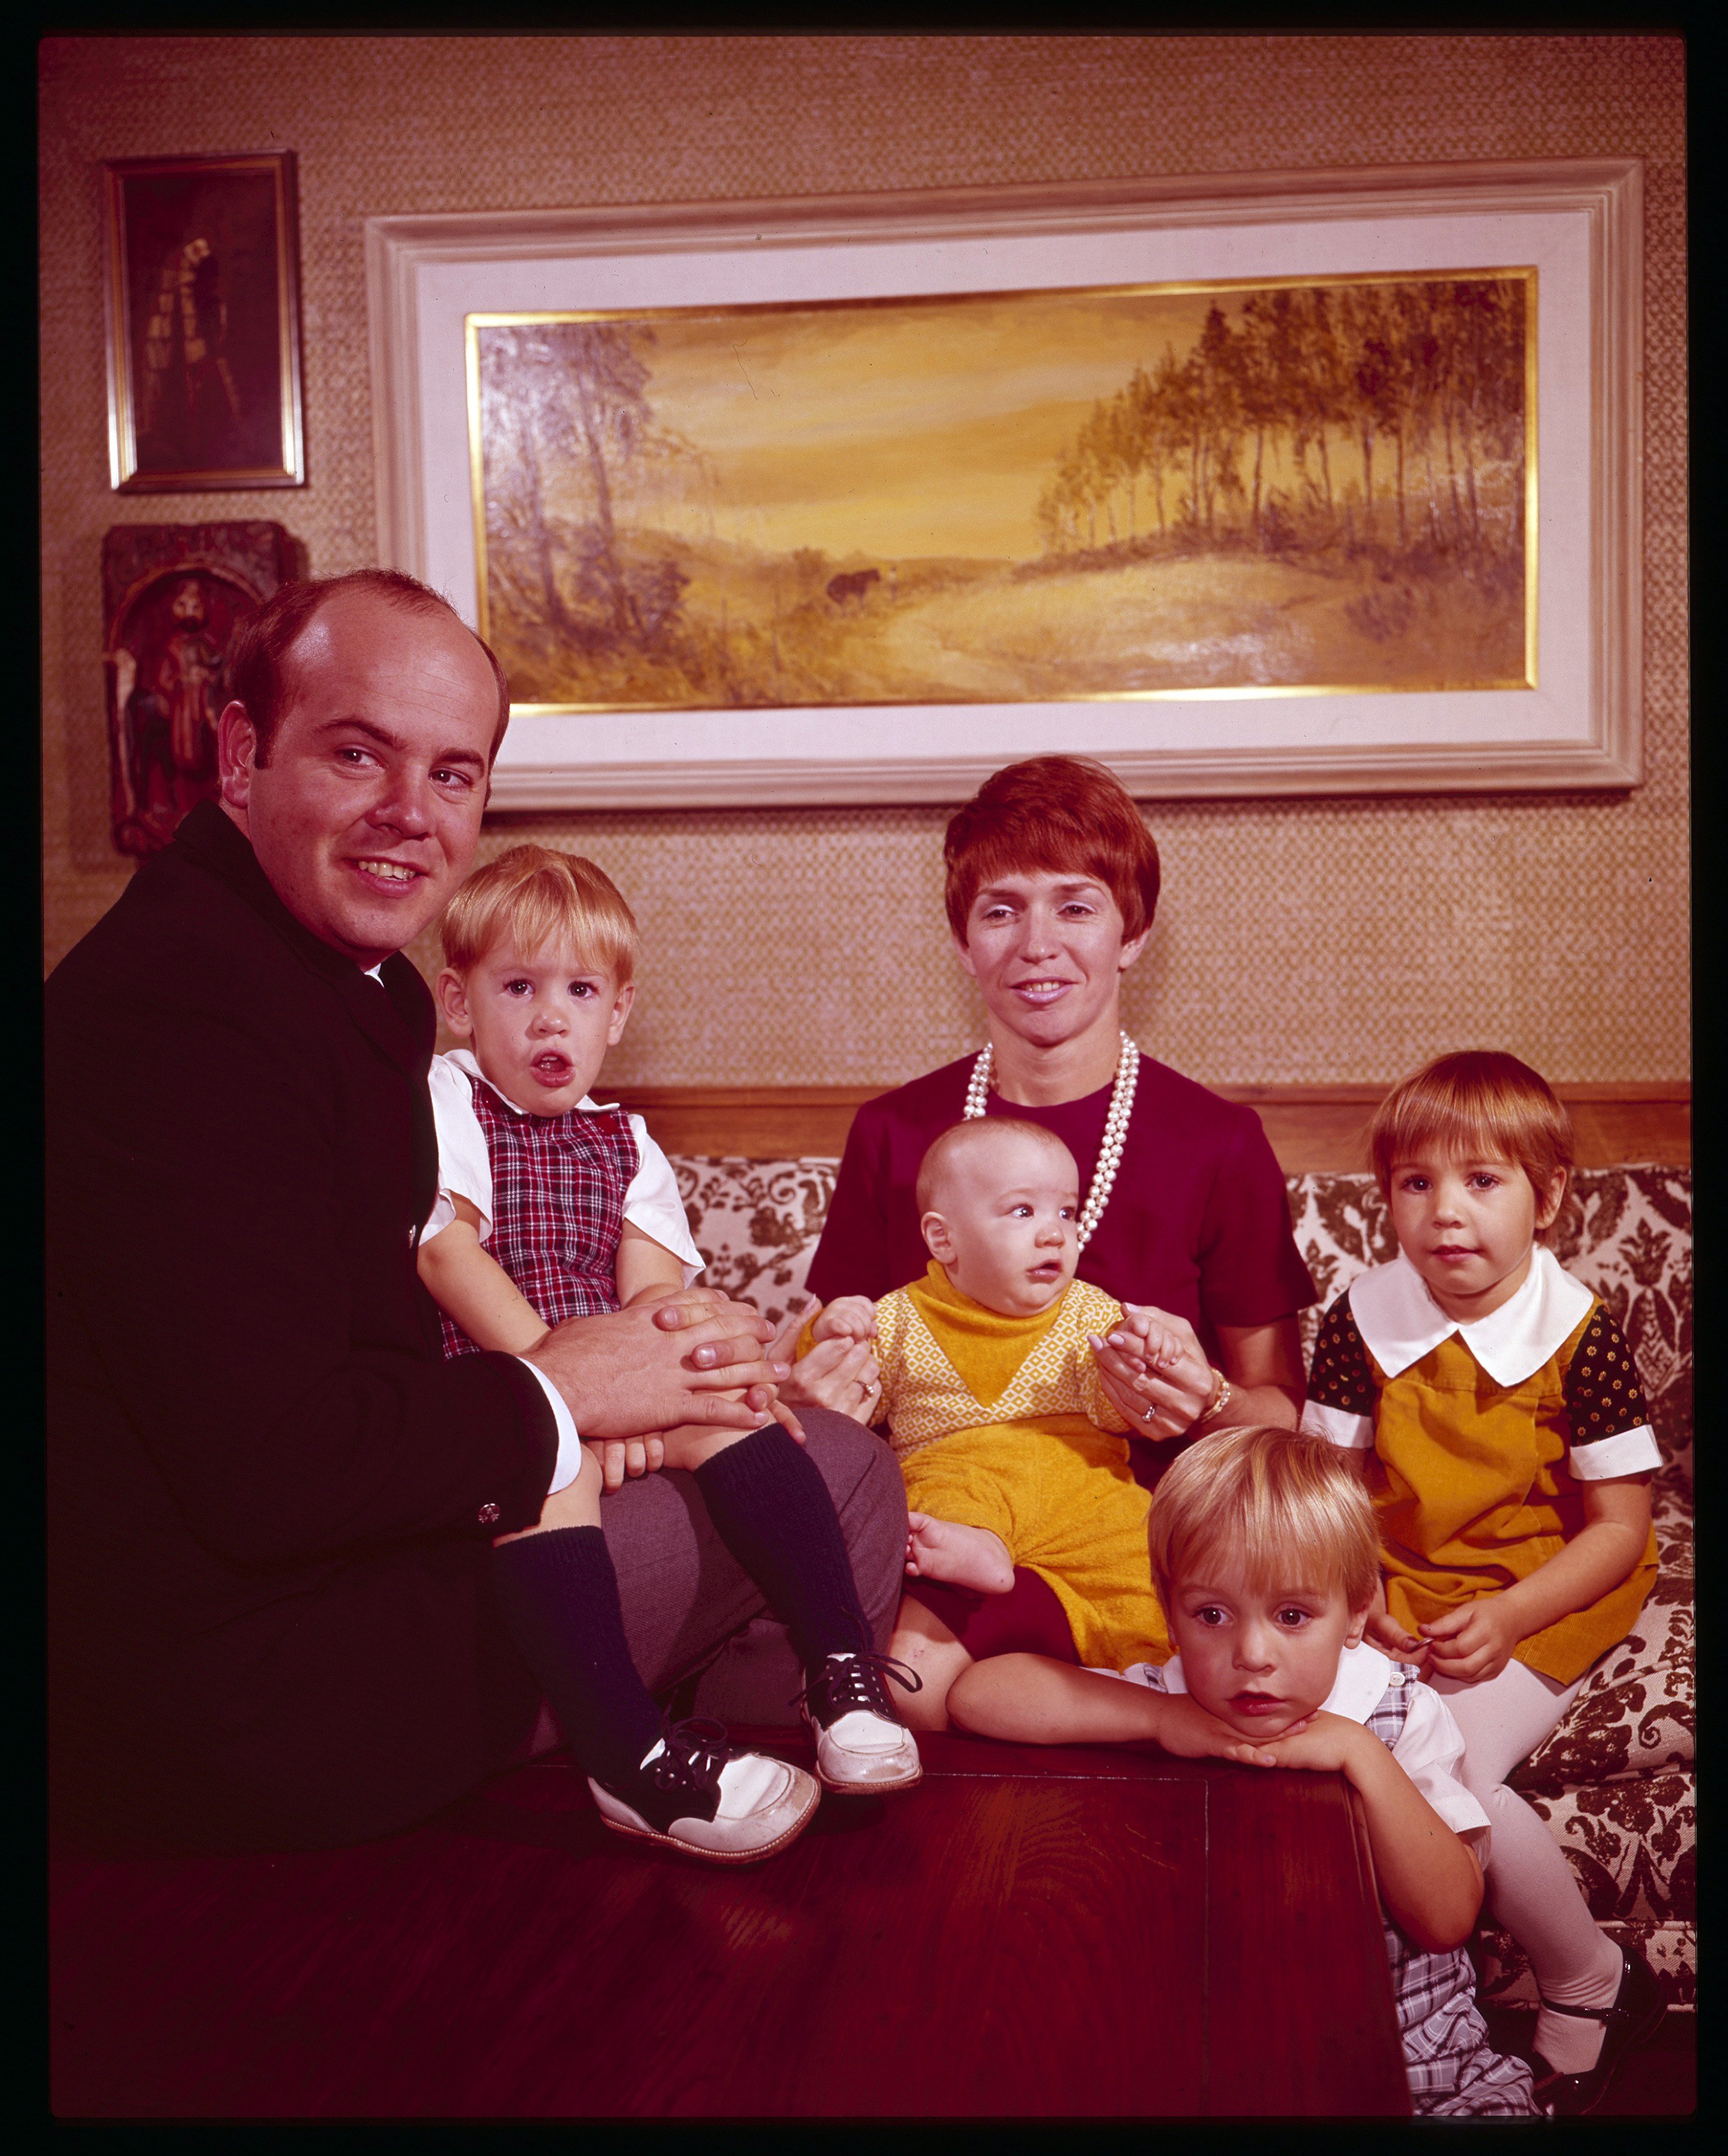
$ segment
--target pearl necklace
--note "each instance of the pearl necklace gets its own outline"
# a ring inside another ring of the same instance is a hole
[[[1123,1154],[1136,1089],[1140,1050],[1125,1030],[1120,1034],[1120,1050],[1097,1164],[1077,1229],[1077,1247],[1083,1250],[1095,1230],[1108,1202]],[[987,1044],[976,1060],[968,1085],[963,1113],[966,1121],[984,1117],[993,1067],[993,1049]]]

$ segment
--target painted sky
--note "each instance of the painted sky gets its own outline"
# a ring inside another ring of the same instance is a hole
[[[1182,356],[1197,337],[1212,296],[1205,292],[1150,295],[1033,293],[976,300],[662,314],[652,319],[654,344],[642,347],[654,420],[703,450],[714,480],[679,510],[662,501],[652,521],[669,529],[706,530],[774,553],[814,546],[833,556],[1027,557],[1041,551],[1033,506],[1055,464],[1096,400],[1120,390],[1137,363],[1154,362],[1167,341]],[[1221,295],[1233,314],[1243,295]]]
[[[643,525],[697,539],[710,536],[775,554],[816,547],[839,561],[940,557],[1024,560],[1043,551],[1035,506],[1057,464],[1098,402],[1120,391],[1138,364],[1151,368],[1168,346],[1181,360],[1193,348],[1214,300],[1233,321],[1251,294],[1246,288],[1046,291],[963,298],[660,312],[649,317],[597,317],[637,326],[654,424],[698,448],[702,459],[639,459],[634,516]],[[587,481],[575,465],[546,475],[548,507],[580,517]],[[1270,444],[1261,478],[1268,487],[1293,479]],[[624,486],[619,511],[631,521],[630,487]]]
[[[716,475],[715,524],[770,550],[818,545],[833,556],[1025,557],[1040,551],[1033,506],[1054,463],[1098,398],[1115,393],[1139,362],[1153,361],[1168,341],[1182,353],[1199,333],[1208,296],[1033,294],[1002,299],[821,309],[755,311],[656,321],[651,392],[661,416],[709,453]]]

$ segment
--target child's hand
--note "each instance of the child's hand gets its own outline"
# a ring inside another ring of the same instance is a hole
[[[1267,1743],[1274,1765],[1311,1771],[1347,1771],[1351,1756],[1366,1733],[1363,1726],[1321,1708]]]
[[[1515,1611],[1508,1611],[1503,1595],[1491,1594],[1479,1598],[1418,1628],[1430,1645],[1433,1674],[1461,1681],[1485,1681],[1500,1674],[1523,1635]]]
[[[1165,1695],[1156,1740],[1161,1748],[1176,1757],[1193,1758],[1219,1758],[1245,1764],[1269,1767],[1280,1763],[1268,1748],[1246,1737],[1208,1712],[1186,1693]]]
[[[860,1296],[842,1296],[824,1306],[812,1325],[812,1338],[816,1341],[842,1337],[864,1342],[875,1337],[876,1322],[874,1306],[869,1298]]]
[[[604,1489],[610,1493],[620,1488],[627,1476],[634,1479],[661,1469],[664,1454],[662,1438],[657,1435],[628,1440],[584,1441],[584,1447],[600,1465]]]
[[[1128,1374],[1122,1382],[1133,1383],[1153,1374],[1154,1363],[1146,1344],[1136,1332],[1112,1333],[1108,1340],[1099,1335],[1088,1333],[1088,1341],[1096,1359],[1101,1357],[1112,1348],[1120,1363],[1128,1366]]]
[[[1431,1650],[1428,1643],[1407,1631],[1383,1607],[1371,1611],[1365,1630],[1365,1637],[1392,1659],[1409,1663],[1425,1671],[1430,1659]]]

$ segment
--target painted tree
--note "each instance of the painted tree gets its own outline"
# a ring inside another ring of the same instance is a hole
[[[670,561],[629,561],[618,511],[620,491],[648,485],[652,471],[695,457],[689,444],[656,429],[646,393],[650,372],[642,351],[654,342],[653,328],[643,324],[554,322],[522,325],[485,332],[481,347],[481,381],[490,497],[505,512],[500,519],[528,559],[526,578],[543,620],[562,639],[593,646],[642,644],[653,641],[676,612],[684,574]],[[581,506],[577,518],[561,517],[551,501],[557,483],[561,500],[574,493]]]
[[[1325,547],[1356,531],[1352,492],[1341,489],[1335,461],[1341,449],[1361,472],[1361,537],[1405,555],[1418,541],[1432,555],[1515,557],[1522,540],[1525,409],[1524,288],[1514,280],[1481,279],[1284,287],[1248,293],[1233,317],[1221,300],[1211,303],[1197,336],[1184,355],[1168,344],[1155,366],[1137,365],[1122,389],[1095,403],[1041,494],[1037,514],[1048,552],[1137,539],[1141,486],[1151,485],[1160,536],[1167,535],[1166,475],[1177,476],[1177,520],[1190,543],[1221,544],[1237,536]],[[1294,526],[1281,488],[1273,510],[1269,472],[1293,466],[1306,498]]]

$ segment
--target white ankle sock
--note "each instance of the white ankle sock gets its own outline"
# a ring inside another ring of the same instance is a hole
[[[1570,1995],[1560,1999],[1545,1999],[1537,2017],[1533,2047],[1557,2073],[1587,2072],[1597,2065],[1607,2030],[1601,2021],[1551,2010],[1555,2006],[1604,2009],[1614,2005],[1623,1975],[1625,1963],[1619,1949],[1604,1933],[1604,1973],[1566,1988]]]

